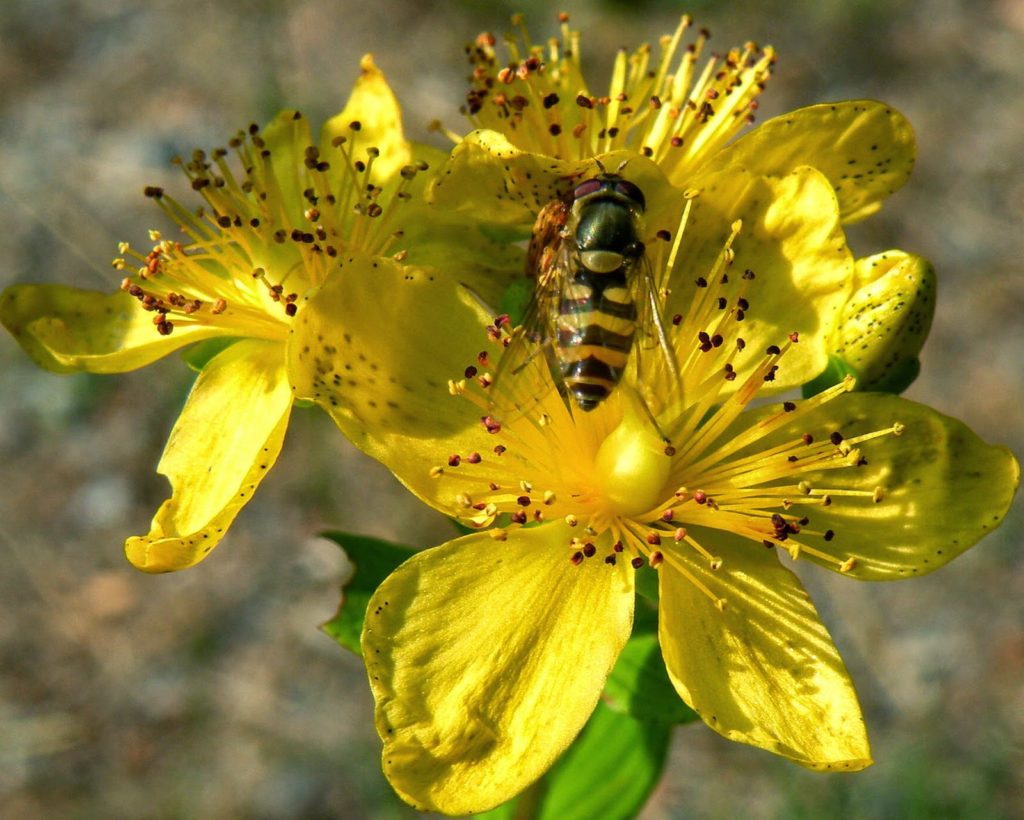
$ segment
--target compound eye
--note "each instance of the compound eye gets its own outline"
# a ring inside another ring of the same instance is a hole
[[[638,186],[626,180],[619,180],[616,184],[615,189],[616,191],[634,202],[642,209],[646,208],[645,196]]]
[[[574,189],[573,198],[577,200],[595,193],[601,190],[603,186],[603,182],[598,178],[594,178],[581,183]]]

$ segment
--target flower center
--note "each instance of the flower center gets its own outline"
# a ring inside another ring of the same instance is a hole
[[[373,255],[388,253],[403,234],[395,222],[400,206],[412,198],[413,179],[428,166],[420,161],[378,180],[373,168],[381,152],[364,137],[360,121],[350,122],[346,133],[335,136],[323,150],[311,144],[306,120],[297,112],[274,123],[266,139],[255,124],[210,154],[197,149],[189,161],[177,161],[204,203],[193,212],[157,186],[144,191],[177,224],[182,239],[171,241],[152,231],[153,248],[145,254],[122,242],[114,267],[126,274],[120,287],[139,300],[142,308],[153,313],[156,331],[166,336],[177,326],[206,325],[229,335],[284,340],[303,293],[324,281],[346,248],[357,248]]]
[[[430,476],[446,483],[457,516],[479,528],[500,524],[489,532],[500,543],[517,527],[562,519],[574,532],[564,545],[573,567],[595,557],[611,565],[626,559],[633,568],[671,566],[723,610],[727,603],[701,577],[705,570],[718,571],[725,561],[714,550],[717,533],[727,533],[758,549],[786,551],[792,559],[808,558],[844,574],[857,568],[855,531],[835,527],[850,519],[825,508],[883,504],[887,492],[877,472],[856,480],[848,474],[869,464],[860,447],[876,439],[903,434],[902,422],[879,428],[823,407],[854,388],[852,377],[806,400],[754,408],[749,405],[774,382],[782,359],[801,338],[796,330],[758,354],[740,335],[754,300],[754,270],[733,271],[733,245],[743,226],[738,219],[708,274],[698,277],[685,314],[674,315],[667,329],[675,370],[659,357],[648,357],[646,369],[629,370],[611,395],[593,412],[578,412],[554,382],[547,356],[511,347],[520,337],[503,314],[487,328],[487,338],[502,356],[516,352],[512,365],[499,360],[499,379],[473,365],[448,385],[451,393],[474,402],[483,412],[480,424],[496,442],[494,466],[482,451],[451,455],[447,465],[433,465]],[[673,271],[682,225],[666,262],[656,257],[655,268]],[[490,351],[477,355],[479,365],[490,367]],[[835,470],[844,474],[833,482],[827,477]]]
[[[665,443],[656,432],[636,396],[623,387],[625,412],[621,422],[605,439],[598,449],[594,463],[595,472],[601,498],[612,515],[635,516],[657,507],[665,497],[665,487],[670,475],[672,460],[665,452]]]

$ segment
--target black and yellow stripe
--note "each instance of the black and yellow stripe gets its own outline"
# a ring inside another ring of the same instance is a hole
[[[557,317],[555,349],[563,384],[583,411],[592,410],[611,393],[620,380],[627,364],[636,331],[637,310],[628,285],[628,276],[632,261],[623,258],[623,264],[616,270],[607,273],[595,272],[580,265],[573,275],[572,283],[563,290]]]

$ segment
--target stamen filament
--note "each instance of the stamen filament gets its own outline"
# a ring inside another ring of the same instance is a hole
[[[657,550],[662,554],[664,562],[670,565],[673,570],[677,571],[712,601],[715,606],[721,610],[725,605],[724,600],[715,595],[703,582],[693,575],[678,554],[672,549],[662,549]],[[643,535],[643,530],[635,522],[627,521],[624,525],[629,537],[625,539],[635,551],[649,557],[652,552]],[[715,560],[709,556],[709,560]]]
[[[796,403],[796,408],[790,412],[781,412],[758,421],[727,442],[722,442],[703,460],[690,465],[691,470],[702,473],[710,470],[713,465],[722,462],[725,458],[768,435],[778,428],[795,420],[842,394],[852,389],[852,379],[829,388],[816,396]],[[751,387],[758,388],[757,378],[763,376],[773,359],[777,361],[789,346],[789,344],[775,357],[769,356],[755,372],[748,379],[744,385],[748,394]],[[742,400],[738,391],[726,403],[732,403],[727,424],[718,423],[718,432],[724,430],[735,418],[744,407],[737,403]]]

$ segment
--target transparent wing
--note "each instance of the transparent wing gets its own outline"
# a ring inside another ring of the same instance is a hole
[[[510,398],[516,406],[523,410],[535,399],[538,391],[550,387],[552,378],[557,385],[557,362],[554,357],[554,344],[559,303],[569,268],[570,245],[564,241],[562,232],[568,216],[568,204],[556,200],[543,208],[537,218],[528,251],[526,276],[534,281],[533,293],[520,324],[512,331],[495,372],[491,388],[492,404],[499,395],[506,404]]]
[[[631,280],[632,294],[637,310],[637,332],[633,355],[638,384],[650,383],[657,384],[666,376],[671,380],[673,390],[682,390],[676,354],[669,339],[663,315],[664,300],[654,278],[648,258],[645,254],[637,262]],[[661,374],[658,368],[665,368]]]

